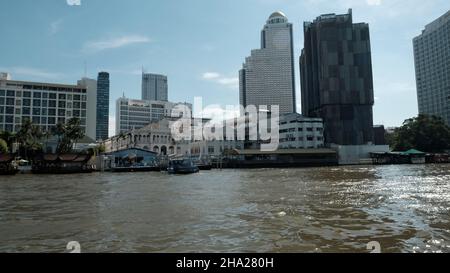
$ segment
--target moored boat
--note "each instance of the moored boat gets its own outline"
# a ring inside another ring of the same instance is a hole
[[[191,159],[178,159],[174,160],[170,160],[169,162],[169,166],[167,170],[169,174],[189,174],[198,173],[199,171],[199,167],[197,167]]]

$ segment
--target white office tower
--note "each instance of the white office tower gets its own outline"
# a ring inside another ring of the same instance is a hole
[[[93,79],[84,78],[78,81],[78,86],[83,86],[86,90],[87,97],[86,104],[87,104],[86,109],[86,136],[90,137],[91,139],[96,140],[97,118],[97,81]]]
[[[413,39],[416,76],[419,113],[438,116],[444,119],[449,126],[450,124],[450,11],[426,26],[421,35]]]
[[[164,101],[168,101],[168,83],[167,76],[155,74],[143,73],[142,76],[142,100]]]
[[[166,117],[172,117],[172,110],[178,105],[184,105],[192,109],[192,105],[187,103],[176,103],[164,101],[142,100],[138,100],[122,97],[116,100],[116,135],[143,128],[148,125],[159,121]]]
[[[247,57],[239,74],[240,88],[240,104],[246,107],[250,105],[254,105],[258,107],[261,105],[279,105],[280,114],[291,113],[296,112],[295,83],[294,61],[293,40],[293,26],[282,12],[275,12],[269,17],[261,35],[261,49],[252,50],[250,57]]]

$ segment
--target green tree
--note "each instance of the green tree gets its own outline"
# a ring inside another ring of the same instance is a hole
[[[9,152],[7,143],[6,142],[6,141],[0,138],[0,154],[5,154]]]
[[[42,150],[42,145],[41,140],[44,136],[39,126],[34,124],[27,118],[22,125],[18,133],[16,138],[20,145],[20,151],[21,155],[27,158]]]
[[[59,123],[56,127],[55,133],[58,137],[58,142],[57,153],[68,153],[72,152],[74,144],[76,145],[77,141],[84,137],[84,133],[81,127],[81,121],[77,118],[72,118],[64,125]]]
[[[447,149],[450,149],[450,127],[446,125],[442,118],[434,116],[420,115],[418,117],[412,118],[405,121],[402,126],[395,130],[390,141],[393,149],[397,151],[403,151],[411,149],[416,149],[425,152],[441,152]]]
[[[16,140],[16,135],[17,134],[6,131],[2,131],[1,133],[0,131],[0,138],[2,139],[6,142],[7,146],[11,148],[15,142]]]

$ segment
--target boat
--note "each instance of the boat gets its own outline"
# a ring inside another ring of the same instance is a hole
[[[197,167],[191,159],[177,159],[175,160],[170,160],[169,163],[167,170],[169,174],[189,174],[198,173],[199,171],[199,167]]]
[[[20,174],[31,174],[32,172],[32,166],[31,162],[28,161],[23,159],[18,158],[15,160],[17,167],[18,165],[18,170]]]
[[[0,175],[14,175],[18,173],[19,171],[17,165],[16,163],[15,165],[14,157],[13,155],[5,154],[0,154]]]

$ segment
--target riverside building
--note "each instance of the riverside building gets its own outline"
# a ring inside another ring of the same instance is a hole
[[[116,100],[116,135],[134,130],[140,129],[152,123],[160,121],[165,117],[170,117],[175,106],[182,104],[187,106],[192,109],[192,105],[185,103],[176,103],[164,101],[144,100],[136,100],[123,97]]]
[[[280,116],[280,122],[279,149],[307,149],[320,148],[324,147],[323,127],[323,123],[321,118],[308,118],[296,113],[288,114]]]
[[[415,37],[413,41],[418,101],[419,113],[438,116],[444,119],[448,126],[450,123],[450,10],[447,13],[426,26],[421,35]]]
[[[11,132],[18,132],[25,121],[28,120],[41,127],[41,131],[51,131],[59,123],[65,123],[72,118],[80,118],[82,128],[86,133],[86,128],[91,126],[91,122],[95,123],[95,118],[88,117],[87,110],[88,112],[87,98],[90,92],[95,92],[95,90],[91,90],[81,83],[74,85],[47,83],[20,81],[15,81],[8,77],[0,77],[0,130]]]
[[[352,13],[350,9],[348,14],[339,15],[333,14],[321,15],[312,22],[304,22],[304,47],[301,53],[300,61],[301,83],[302,111],[304,116],[322,118],[325,125],[324,130],[325,142],[341,145],[365,145],[373,142],[373,113],[374,97],[369,26],[365,23],[353,23]]]

